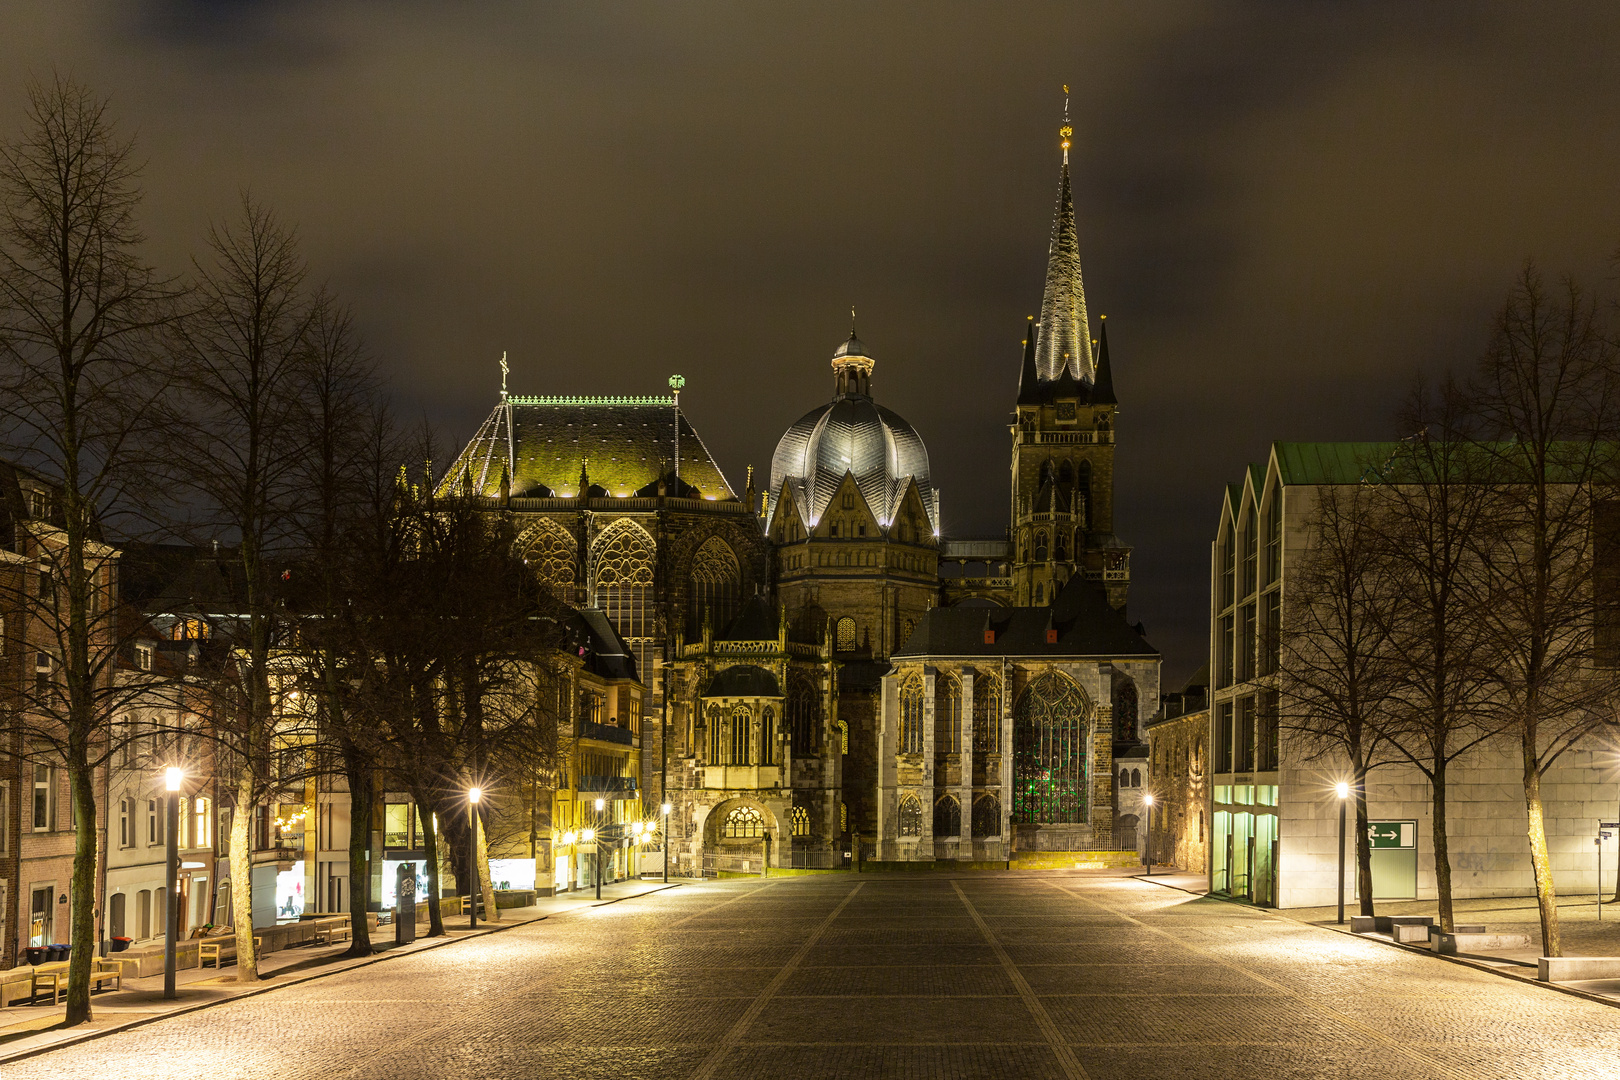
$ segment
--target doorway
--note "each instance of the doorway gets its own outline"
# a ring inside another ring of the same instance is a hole
[[[54,885],[35,886],[31,891],[30,923],[29,946],[43,946],[52,944]]]

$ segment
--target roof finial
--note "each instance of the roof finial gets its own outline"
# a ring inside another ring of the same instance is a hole
[[[851,332],[850,336],[851,340],[856,339],[856,308],[852,303],[851,310]]]
[[[507,354],[504,350],[499,364],[502,378],[501,389],[501,396],[504,401],[508,395],[507,386],[507,376],[510,370],[507,361]]]
[[[1068,152],[1070,148],[1073,131],[1069,116],[1069,87],[1065,84],[1063,90],[1065,97],[1063,122],[1060,128],[1060,144],[1063,151],[1063,164],[1068,165]]]

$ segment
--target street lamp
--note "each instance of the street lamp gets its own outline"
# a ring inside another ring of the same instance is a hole
[[[1346,816],[1347,802],[1350,792],[1350,784],[1342,781],[1335,784],[1335,793],[1339,801],[1338,862],[1337,921],[1339,925],[1345,924],[1344,903],[1346,855]]]
[[[165,787],[167,794],[166,819],[166,872],[164,982],[164,1000],[176,1000],[176,953],[179,910],[178,884],[179,870],[178,839],[178,793],[181,788],[184,773],[180,768],[171,766],[165,769]]]
[[[468,793],[469,817],[469,876],[471,883],[470,887],[469,908],[470,914],[469,929],[476,929],[477,921],[477,907],[480,889],[480,883],[477,865],[477,807],[481,798],[481,788],[471,787]]]
[[[663,883],[667,885],[669,878],[669,861],[670,857],[669,842],[669,817],[672,807],[669,801],[664,801],[661,807],[663,818],[662,840],[663,860]]]
[[[1146,793],[1142,798],[1147,809],[1147,827],[1145,851],[1146,855],[1146,871],[1144,876],[1151,876],[1153,862],[1152,855],[1152,842],[1153,832],[1152,828],[1154,797],[1151,793]]]
[[[596,900],[601,900],[602,870],[601,844],[597,843],[595,853],[595,896]],[[594,800],[594,807],[597,815],[601,815],[605,807],[605,801],[602,797]]]

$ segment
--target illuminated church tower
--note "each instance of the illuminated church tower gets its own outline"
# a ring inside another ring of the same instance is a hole
[[[1102,583],[1112,607],[1124,607],[1129,583],[1129,550],[1113,533],[1113,494],[1116,400],[1112,381],[1105,322],[1099,320],[1098,340],[1091,338],[1081,271],[1068,160],[1072,129],[1066,117],[1060,131],[1063,160],[1040,317],[1026,331],[1011,460],[1011,510],[1012,602],[1018,606],[1048,606],[1069,580],[1079,574]]]

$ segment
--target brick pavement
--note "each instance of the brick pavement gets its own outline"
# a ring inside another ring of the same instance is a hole
[[[1247,909],[1119,877],[1070,871],[963,874],[840,875],[695,884],[292,986],[5,1065],[4,1080],[70,1076],[353,1078],[769,1078],[893,1077],[1149,1078],[1226,1076],[1400,1078],[1412,1077],[1613,1078],[1620,1070],[1620,1010]]]

